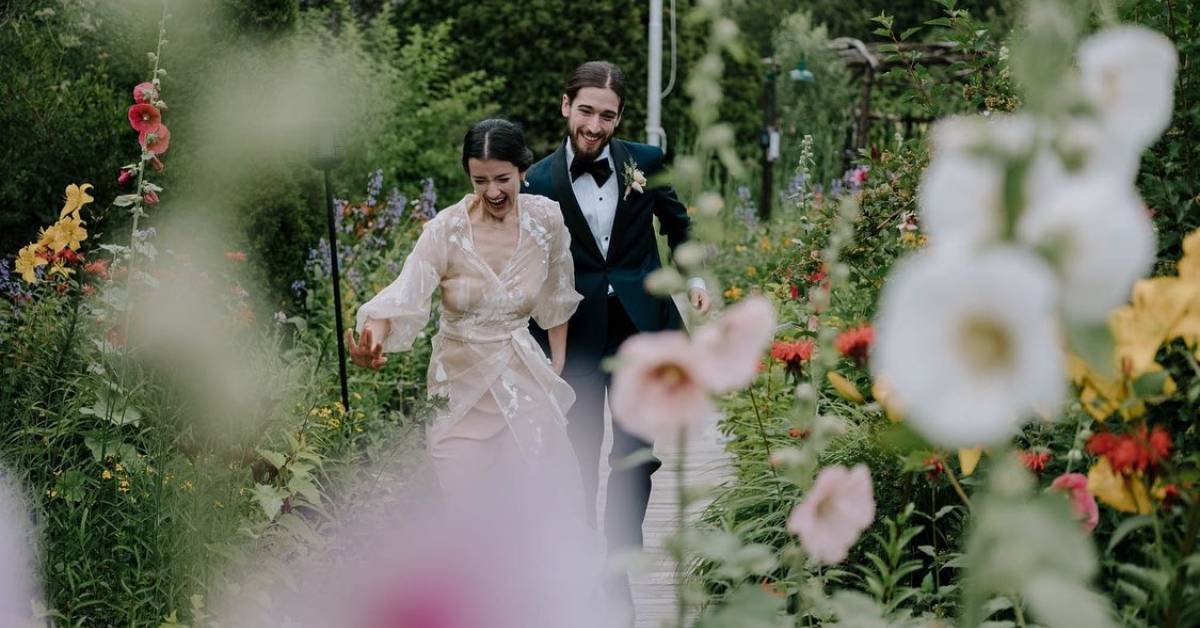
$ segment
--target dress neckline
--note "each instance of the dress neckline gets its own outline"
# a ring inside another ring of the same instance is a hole
[[[523,210],[519,192],[515,198],[515,217],[517,228],[517,241],[506,261],[498,272],[486,261],[478,251],[474,235],[473,226],[471,222],[470,209],[471,204],[475,198],[475,194],[468,194],[464,197],[462,205],[465,218],[468,239],[470,243],[470,252],[485,269],[500,283],[511,267],[517,256],[524,241]]]

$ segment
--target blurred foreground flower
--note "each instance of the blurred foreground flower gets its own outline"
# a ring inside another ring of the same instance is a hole
[[[823,468],[802,501],[793,510],[787,521],[788,530],[798,536],[805,551],[817,561],[827,564],[835,564],[845,559],[850,549],[874,519],[875,505],[870,474],[866,466],[860,464],[852,468],[836,465]]]
[[[743,388],[754,379],[763,352],[774,333],[776,322],[776,313],[770,302],[764,296],[756,295],[747,298],[728,309],[721,317],[698,330],[695,335],[695,342],[704,357],[699,366],[706,371],[706,381],[715,392],[723,392]]]
[[[1071,503],[1073,512],[1080,520],[1085,531],[1091,533],[1099,522],[1099,511],[1094,497],[1088,489],[1088,479],[1085,475],[1078,473],[1068,473],[1060,476],[1053,481],[1050,488],[1059,491],[1066,493]]]
[[[715,415],[715,408],[710,397],[710,385],[706,378],[708,372],[702,363],[708,357],[699,352],[684,332],[670,331],[635,335],[622,344],[617,356],[620,364],[613,376],[612,413],[627,431],[651,441],[661,438],[675,438],[683,431],[698,427]]]

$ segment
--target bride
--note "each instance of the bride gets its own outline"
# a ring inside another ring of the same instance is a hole
[[[427,323],[434,289],[441,287],[441,315],[427,374],[429,393],[450,399],[427,429],[427,449],[444,496],[451,502],[494,489],[524,492],[534,484],[556,496],[577,495],[581,509],[584,495],[573,450],[566,432],[566,413],[576,394],[559,375],[565,360],[567,323],[582,297],[575,291],[569,235],[557,203],[541,196],[520,194],[521,182],[533,159],[519,128],[506,120],[490,119],[478,123],[465,135],[461,160],[475,191],[427,222],[398,278],[357,310],[357,341],[351,329],[346,333],[353,363],[376,370],[386,362],[385,352],[407,351]],[[529,317],[548,332],[552,356],[549,363],[528,330]]]

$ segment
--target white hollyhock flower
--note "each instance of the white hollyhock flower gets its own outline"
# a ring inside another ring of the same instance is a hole
[[[1034,118],[1023,115],[984,117],[977,116],[948,118],[938,123],[932,132],[932,159],[923,176],[919,191],[922,225],[930,236],[937,241],[959,240],[973,246],[979,246],[1000,236],[1004,222],[1005,202],[1005,171],[1009,160],[1032,158],[1035,152],[1038,129]],[[1039,194],[1061,174],[1062,169],[1058,162],[1044,153],[1025,172],[1025,197]]]
[[[1141,26],[1123,25],[1101,31],[1083,41],[1078,49],[1078,61],[1082,87],[1094,106],[1106,129],[1116,137],[1123,139],[1137,152],[1153,143],[1169,124],[1172,113],[1173,92],[1178,62],[1174,47],[1168,38],[1153,30]]]
[[[1066,391],[1063,355],[1055,317],[1057,299],[1054,275],[1035,254],[1011,247],[994,248],[972,254],[959,247],[936,246],[900,263],[883,290],[876,328],[876,346],[871,363],[874,376],[886,379],[897,403],[906,408],[911,426],[932,442],[950,448],[995,444],[1012,436],[1032,413],[1058,407]]]
[[[1080,178],[1072,177],[1064,181],[1059,189],[1042,201],[1033,203],[1022,217],[1018,227],[1019,239],[1049,256],[1058,271],[1061,281],[1060,299],[1064,315],[1074,320],[1097,322],[1106,320],[1113,307],[1126,301],[1134,282],[1150,271],[1155,255],[1155,236],[1152,224],[1141,200],[1128,182],[1100,174]]]

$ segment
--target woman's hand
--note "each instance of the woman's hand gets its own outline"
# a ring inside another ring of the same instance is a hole
[[[356,343],[353,329],[346,330],[346,342],[349,348],[351,361],[356,365],[364,368],[379,369],[387,362],[387,358],[382,354],[382,343],[374,341],[374,336],[376,332],[372,324],[376,321],[369,321]]]

